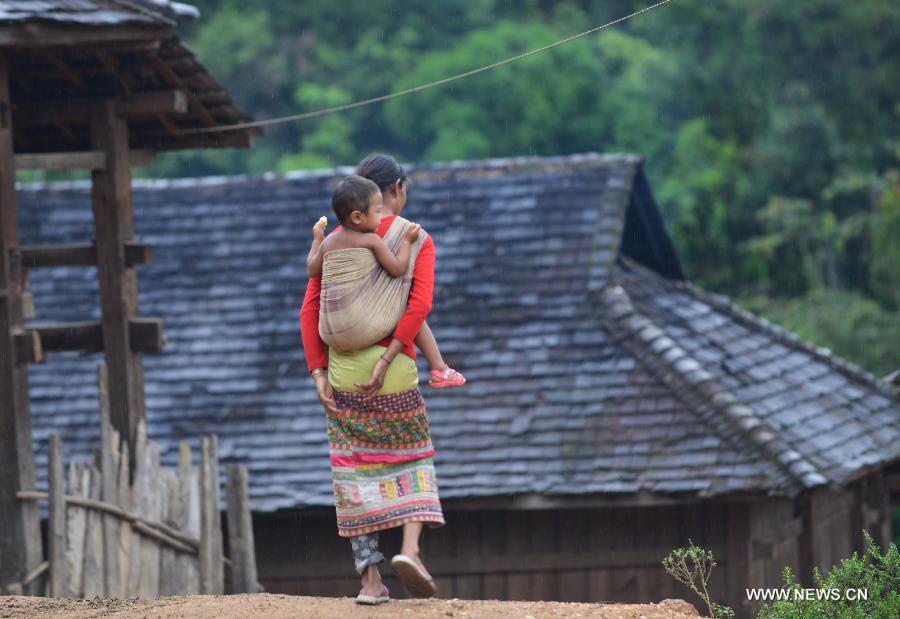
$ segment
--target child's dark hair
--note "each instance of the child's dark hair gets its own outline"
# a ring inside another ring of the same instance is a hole
[[[332,208],[339,222],[344,223],[353,211],[360,211],[366,214],[373,194],[380,192],[379,188],[373,181],[358,175],[350,175],[341,180],[332,194]]]
[[[406,180],[406,173],[402,166],[391,156],[381,153],[372,153],[363,159],[358,165],[356,169],[356,174],[371,180],[376,183],[379,188],[382,192],[398,180]]]

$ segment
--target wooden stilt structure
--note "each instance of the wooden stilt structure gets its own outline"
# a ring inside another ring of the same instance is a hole
[[[129,446],[128,463],[100,462],[111,485],[113,470],[136,471],[138,424],[146,418],[142,354],[160,351],[164,344],[161,319],[139,319],[136,267],[150,261],[149,247],[135,238],[130,166],[153,163],[156,151],[187,148],[249,146],[252,129],[217,134],[185,134],[184,129],[231,124],[248,119],[180,41],[174,29],[179,19],[196,16],[196,11],[184,4],[139,0],[121,6],[87,0],[77,5],[49,0],[33,7],[26,3],[7,14],[0,28],[0,593],[37,593],[43,558],[37,506],[16,496],[36,490],[26,366],[44,362],[47,351],[103,352],[109,373],[105,383],[111,432],[104,444],[117,436]],[[16,208],[15,173],[22,169],[91,170],[94,237],[79,245],[21,247]],[[95,266],[99,281],[101,320],[60,325],[25,326],[35,313],[31,297],[26,291],[27,269],[61,266]],[[110,554],[95,586],[100,592],[123,588],[115,573],[121,569]],[[83,490],[113,504],[124,501],[110,487]],[[61,568],[58,559],[51,575],[51,592],[61,594]],[[109,526],[109,540],[119,534]],[[53,540],[56,553],[61,541]]]

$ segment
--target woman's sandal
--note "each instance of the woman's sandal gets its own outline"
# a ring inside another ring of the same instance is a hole
[[[366,605],[377,605],[385,603],[390,600],[389,591],[387,587],[382,583],[381,591],[381,595],[377,596],[365,595],[362,589],[355,600],[357,604]]]
[[[432,388],[444,388],[464,385],[466,381],[465,377],[460,373],[448,366],[443,370],[431,370],[429,384]]]
[[[391,561],[391,565],[400,580],[410,593],[417,597],[426,598],[434,596],[437,590],[433,579],[421,564],[414,559],[406,555],[398,554],[393,557]]]

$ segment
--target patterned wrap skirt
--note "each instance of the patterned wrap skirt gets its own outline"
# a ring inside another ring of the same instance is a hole
[[[387,370],[382,388],[367,402],[354,385],[368,382],[375,363],[386,350],[385,346],[375,345],[362,350],[344,353],[329,349],[328,374],[339,414],[327,413],[327,427],[338,531],[341,537],[357,536],[418,521],[434,527],[445,525],[432,458],[435,452],[432,445],[425,403],[418,386],[418,373],[414,361],[405,354],[398,354]]]

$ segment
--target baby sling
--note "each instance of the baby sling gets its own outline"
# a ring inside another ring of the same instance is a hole
[[[327,345],[341,352],[357,351],[373,345],[391,334],[405,311],[411,286],[414,263],[427,234],[421,229],[417,240],[412,244],[408,268],[402,276],[393,277],[380,265],[371,250],[364,248],[348,248],[328,252],[323,259],[320,300],[319,335]],[[398,215],[391,224],[383,241],[395,255],[412,223]]]

